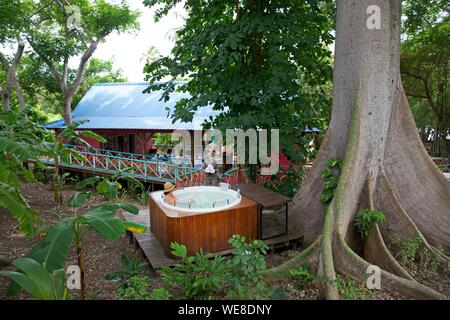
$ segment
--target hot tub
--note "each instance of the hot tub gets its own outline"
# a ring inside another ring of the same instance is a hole
[[[221,211],[233,207],[241,202],[241,195],[236,191],[229,189],[227,190],[222,188],[211,186],[201,186],[197,187],[190,187],[174,191],[173,193],[177,200],[173,205],[166,203],[162,190],[160,193],[159,198],[164,207],[173,210],[195,213],[204,213]],[[155,193],[156,198],[158,199],[158,193]]]
[[[178,201],[173,205],[166,203],[163,196],[163,192],[159,191],[151,193],[149,204],[150,214],[150,229],[159,241],[166,253],[170,253],[170,243],[177,242],[187,246],[190,255],[201,250],[205,252],[221,252],[231,248],[227,241],[233,234],[240,234],[249,239],[257,239],[257,208],[256,203],[233,190],[225,190],[218,187],[206,186],[185,188],[173,192]]]

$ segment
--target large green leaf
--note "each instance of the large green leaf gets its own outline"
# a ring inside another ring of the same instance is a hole
[[[100,135],[88,130],[81,130],[83,131],[79,131],[78,133],[80,136],[89,138],[97,141],[102,143],[106,143],[108,141]]]
[[[78,208],[82,206],[86,201],[86,200],[90,198],[92,193],[88,191],[89,192],[78,192],[76,193],[69,199],[68,204],[71,207]]]
[[[13,262],[20,272],[8,271],[3,272],[3,274],[10,278],[22,288],[29,292],[34,299],[47,300],[63,299],[65,297],[64,278],[64,270],[60,269],[51,274],[40,264],[35,260],[28,258],[22,258]]]
[[[84,179],[75,184],[74,188],[77,190],[83,189],[94,185],[98,183],[101,179],[99,176],[95,176]]]
[[[26,204],[21,195],[16,189],[0,181],[0,207],[5,208],[14,218],[18,220],[19,224],[19,229],[24,235],[28,237],[34,235],[34,225],[37,221],[37,214]]]
[[[148,228],[145,226],[141,224],[136,223],[129,221],[123,221],[124,227],[125,225],[126,230],[137,233],[141,233],[142,234],[146,232]]]
[[[5,137],[0,137],[0,151],[7,152],[13,155],[17,158],[21,160],[27,160],[33,158],[33,154],[32,150],[29,145],[20,143]]]
[[[116,211],[117,210],[122,209],[126,211],[135,215],[139,214],[139,208],[138,208],[135,206],[127,203],[121,202],[116,202],[112,203],[109,203],[103,204],[95,208],[102,208],[102,210]]]
[[[84,214],[78,217],[78,222],[83,224],[87,224],[97,231],[102,236],[109,240],[116,240],[119,236],[125,232],[125,227],[121,219],[114,215],[114,212],[101,207],[96,207],[96,208],[89,210]]]
[[[103,180],[102,182],[97,185],[97,191],[105,196],[106,199],[111,200],[117,195],[118,191],[120,188],[120,184],[117,182],[113,181]]]
[[[50,227],[45,238],[38,243],[27,255],[27,257],[31,258],[42,264],[49,272],[51,272],[64,267],[64,263],[66,259],[74,237],[74,219],[67,219]]]

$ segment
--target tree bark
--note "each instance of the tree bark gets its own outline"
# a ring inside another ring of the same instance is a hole
[[[15,88],[18,101],[19,105],[23,108],[25,107],[25,102],[22,90],[17,80],[17,67],[23,54],[25,46],[24,42],[19,40],[17,50],[10,64],[5,57],[1,53],[0,56],[1,63],[4,69],[7,73],[7,76],[5,88],[1,91],[3,110],[7,113],[10,109],[10,102],[12,89]]]
[[[366,269],[371,263],[354,252],[362,246],[354,241],[359,238],[353,227],[355,215],[360,209],[369,208],[368,199],[373,199],[373,208],[383,211],[389,218],[380,227],[380,236],[370,236],[366,248],[384,248],[374,263],[382,262],[382,290],[391,290],[416,298],[443,298],[439,293],[412,280],[393,262],[383,239],[391,240],[394,234],[400,234],[406,227],[410,234],[419,234],[427,245],[441,245],[447,252],[450,248],[450,185],[428,156],[418,134],[402,85],[400,75],[400,32],[401,0],[337,0],[337,15],[332,116],[328,132],[314,164],[295,199],[290,213],[291,229],[303,233],[306,246],[312,244],[320,238],[319,257],[317,265],[318,274],[330,279],[322,287],[326,298],[337,299],[339,295],[335,282],[336,272],[366,282]],[[330,157],[344,158],[344,164],[333,200],[326,208],[319,200],[324,185],[319,176]],[[367,28],[368,8],[373,5],[380,7],[381,29],[371,29]]]

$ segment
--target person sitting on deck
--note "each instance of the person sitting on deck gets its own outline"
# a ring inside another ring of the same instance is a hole
[[[166,182],[164,185],[164,194],[166,202],[167,203],[171,205],[175,205],[176,199],[176,198],[173,194],[175,187],[171,182]]]

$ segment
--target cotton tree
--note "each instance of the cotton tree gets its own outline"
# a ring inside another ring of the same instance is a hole
[[[131,10],[125,0],[115,5],[103,0],[94,1],[88,0],[73,0],[65,6],[61,6],[59,1],[54,1],[50,6],[44,6],[31,18],[32,26],[28,29],[27,39],[36,58],[40,60],[46,67],[60,90],[62,97],[63,118],[66,124],[71,123],[72,102],[83,79],[87,64],[100,43],[105,40],[108,35],[115,31],[120,32],[130,31],[137,28],[138,12]],[[69,62],[74,58],[79,60],[78,68],[73,76],[69,75]]]
[[[336,272],[366,282],[367,268],[373,264],[381,267],[381,285],[384,290],[398,292],[406,296],[418,298],[443,298],[439,293],[418,283],[394,258],[386,246],[397,236],[403,239],[418,235],[423,244],[439,261],[448,261],[448,256],[432,247],[439,245],[448,253],[450,248],[450,184],[430,159],[418,135],[403,87],[400,75],[400,36],[401,0],[337,0],[337,14],[332,117],[328,132],[313,167],[295,198],[291,213],[291,228],[304,235],[304,242],[310,246],[296,258],[270,271],[273,276],[280,275],[289,267],[308,261],[317,266],[318,273],[332,280],[336,278]],[[327,207],[319,200],[324,187],[320,174],[325,169],[327,160],[334,157],[343,158],[343,166],[333,199]],[[357,211],[364,208],[380,210],[385,213],[386,221],[372,229],[361,251],[361,241],[353,226]],[[337,299],[339,295],[335,282],[331,281],[323,283],[323,291],[328,299]]]

